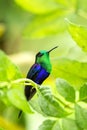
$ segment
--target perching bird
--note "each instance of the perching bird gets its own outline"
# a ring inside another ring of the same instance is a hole
[[[52,66],[50,60],[49,53],[53,50],[57,48],[59,46],[57,46],[48,51],[43,50],[37,53],[36,56],[35,62],[32,66],[28,72],[27,77],[26,78],[30,79],[36,83],[40,85],[41,85],[46,78],[50,75],[52,68]],[[32,97],[33,97],[36,92],[36,91],[35,87],[34,89],[32,85],[25,85],[25,96],[28,102]],[[18,119],[21,115],[22,111],[21,110],[18,116]]]

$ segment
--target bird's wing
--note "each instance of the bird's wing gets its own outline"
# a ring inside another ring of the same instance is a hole
[[[34,64],[30,69],[27,75],[27,78],[32,79],[33,81],[33,79],[38,73],[41,69],[41,68],[40,64]]]
[[[34,80],[34,79],[41,69],[41,68],[40,64],[34,64],[30,69],[27,75],[27,78]],[[25,95],[27,100],[29,100],[33,97],[36,92],[36,89],[31,87],[33,86],[31,85],[25,85]],[[18,117],[19,119],[20,115],[21,117],[22,111],[20,111]]]

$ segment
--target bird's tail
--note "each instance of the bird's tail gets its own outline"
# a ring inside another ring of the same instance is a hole
[[[22,110],[20,110],[18,116],[19,119],[22,113]]]
[[[36,91],[35,87],[34,89],[33,86],[30,85],[29,87],[29,85],[25,87],[25,93],[26,99],[27,101],[31,100],[31,98],[35,95]],[[22,113],[22,110],[21,109],[18,115],[18,117],[19,119]]]

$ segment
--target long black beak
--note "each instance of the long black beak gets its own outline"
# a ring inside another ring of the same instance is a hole
[[[48,51],[49,54],[52,50],[53,50],[59,47],[57,46]]]

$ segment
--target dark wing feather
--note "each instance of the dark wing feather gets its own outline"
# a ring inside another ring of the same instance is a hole
[[[38,64],[34,64],[30,69],[27,75],[27,78],[33,80],[34,82],[36,78],[41,69],[41,66]],[[35,92],[36,94],[36,90],[35,89],[33,93],[33,86],[31,85],[25,85],[25,95],[27,100],[30,100],[32,96],[32,94],[33,96]]]
[[[34,64],[30,69],[27,75],[27,78],[32,79],[33,81],[33,78],[38,74],[36,73],[40,72],[41,68],[40,64]]]

